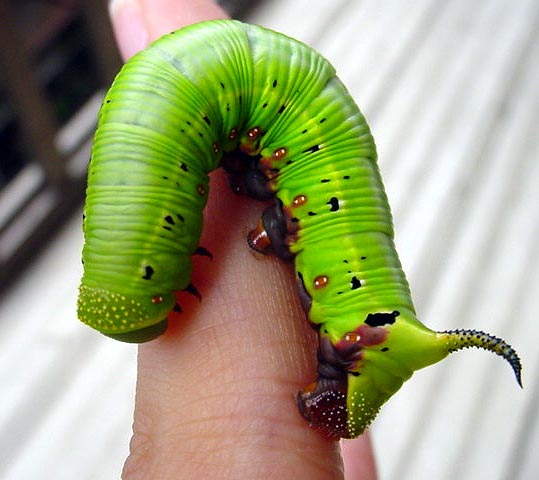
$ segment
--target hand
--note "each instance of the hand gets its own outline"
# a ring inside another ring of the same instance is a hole
[[[278,260],[256,254],[247,247],[246,234],[255,225],[262,210],[262,203],[232,194],[221,171],[212,173],[211,193],[206,211],[204,232],[200,243],[214,254],[214,261],[201,257],[194,257],[195,268],[192,280],[204,297],[201,303],[187,294],[180,299],[184,312],[161,338],[139,347],[137,389],[133,437],[123,473],[123,479],[264,479],[271,478],[318,479],[344,479],[339,443],[327,439],[310,429],[297,410],[294,397],[298,390],[315,379],[317,340],[299,305],[292,268]],[[114,27],[122,55],[127,58],[159,36],[187,24],[213,18],[226,18],[226,14],[209,0],[114,0],[110,7]],[[349,480],[374,479],[376,475],[370,444],[367,435],[347,443],[344,448],[346,476]]]

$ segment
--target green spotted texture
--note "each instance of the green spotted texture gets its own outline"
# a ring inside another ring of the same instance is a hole
[[[208,196],[208,173],[217,168],[223,153],[239,149],[260,158],[260,165],[272,174],[275,196],[282,202],[287,221],[295,230],[287,239],[295,258],[295,270],[311,300],[309,318],[338,351],[348,337],[361,344],[361,358],[349,365],[346,392],[346,418],[324,426],[331,435],[354,437],[360,434],[372,420],[383,403],[418,369],[438,361],[455,349],[476,345],[494,351],[510,361],[518,377],[521,366],[513,350],[504,343],[500,347],[487,334],[483,343],[462,333],[435,333],[417,321],[408,286],[395,250],[390,210],[376,162],[376,148],[367,123],[328,61],[306,45],[261,27],[226,20],[205,22],[168,34],[131,59],[120,72],[106,96],[100,114],[89,170],[84,226],[83,274],[78,306],[79,319],[103,333],[124,341],[148,341],[166,330],[166,315],[175,305],[174,292],[188,287],[191,274],[191,255],[196,251],[202,228],[202,212]],[[393,323],[374,327],[365,323],[370,314],[398,312]],[[254,140],[248,134],[256,126],[263,134]]]

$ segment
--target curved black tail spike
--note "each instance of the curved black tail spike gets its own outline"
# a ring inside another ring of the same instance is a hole
[[[447,348],[450,353],[461,349],[474,347],[490,351],[504,358],[510,365],[514,372],[518,384],[522,387],[521,372],[522,369],[521,362],[515,350],[507,343],[502,339],[481,331],[473,330],[456,329],[455,330],[440,332],[443,335],[447,336],[448,342]]]

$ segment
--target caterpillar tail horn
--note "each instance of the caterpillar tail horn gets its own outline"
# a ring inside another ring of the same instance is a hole
[[[471,330],[458,329],[448,331],[440,332],[440,334],[446,341],[446,347],[449,353],[451,353],[466,348],[474,347],[486,350],[494,353],[504,358],[510,365],[514,373],[519,386],[522,387],[521,372],[522,369],[521,362],[515,350],[507,343],[502,339],[478,330]]]

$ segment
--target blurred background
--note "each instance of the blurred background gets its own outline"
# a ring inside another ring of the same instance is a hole
[[[371,429],[382,479],[536,479],[539,471],[539,456],[537,315],[539,305],[539,4],[536,0],[463,0],[249,1],[219,2],[235,17],[280,31],[312,45],[331,61],[369,121],[379,148],[380,166],[394,214],[397,248],[409,279],[420,318],[433,329],[480,328],[503,337],[518,350],[524,365],[523,390],[518,389],[507,364],[485,353],[466,351],[415,375],[386,406]],[[78,324],[75,313],[76,293],[80,277],[81,211],[89,147],[103,93],[121,64],[110,29],[105,0],[0,0],[0,410],[0,479],[117,479],[128,450],[134,399],[136,348],[109,340]]]

